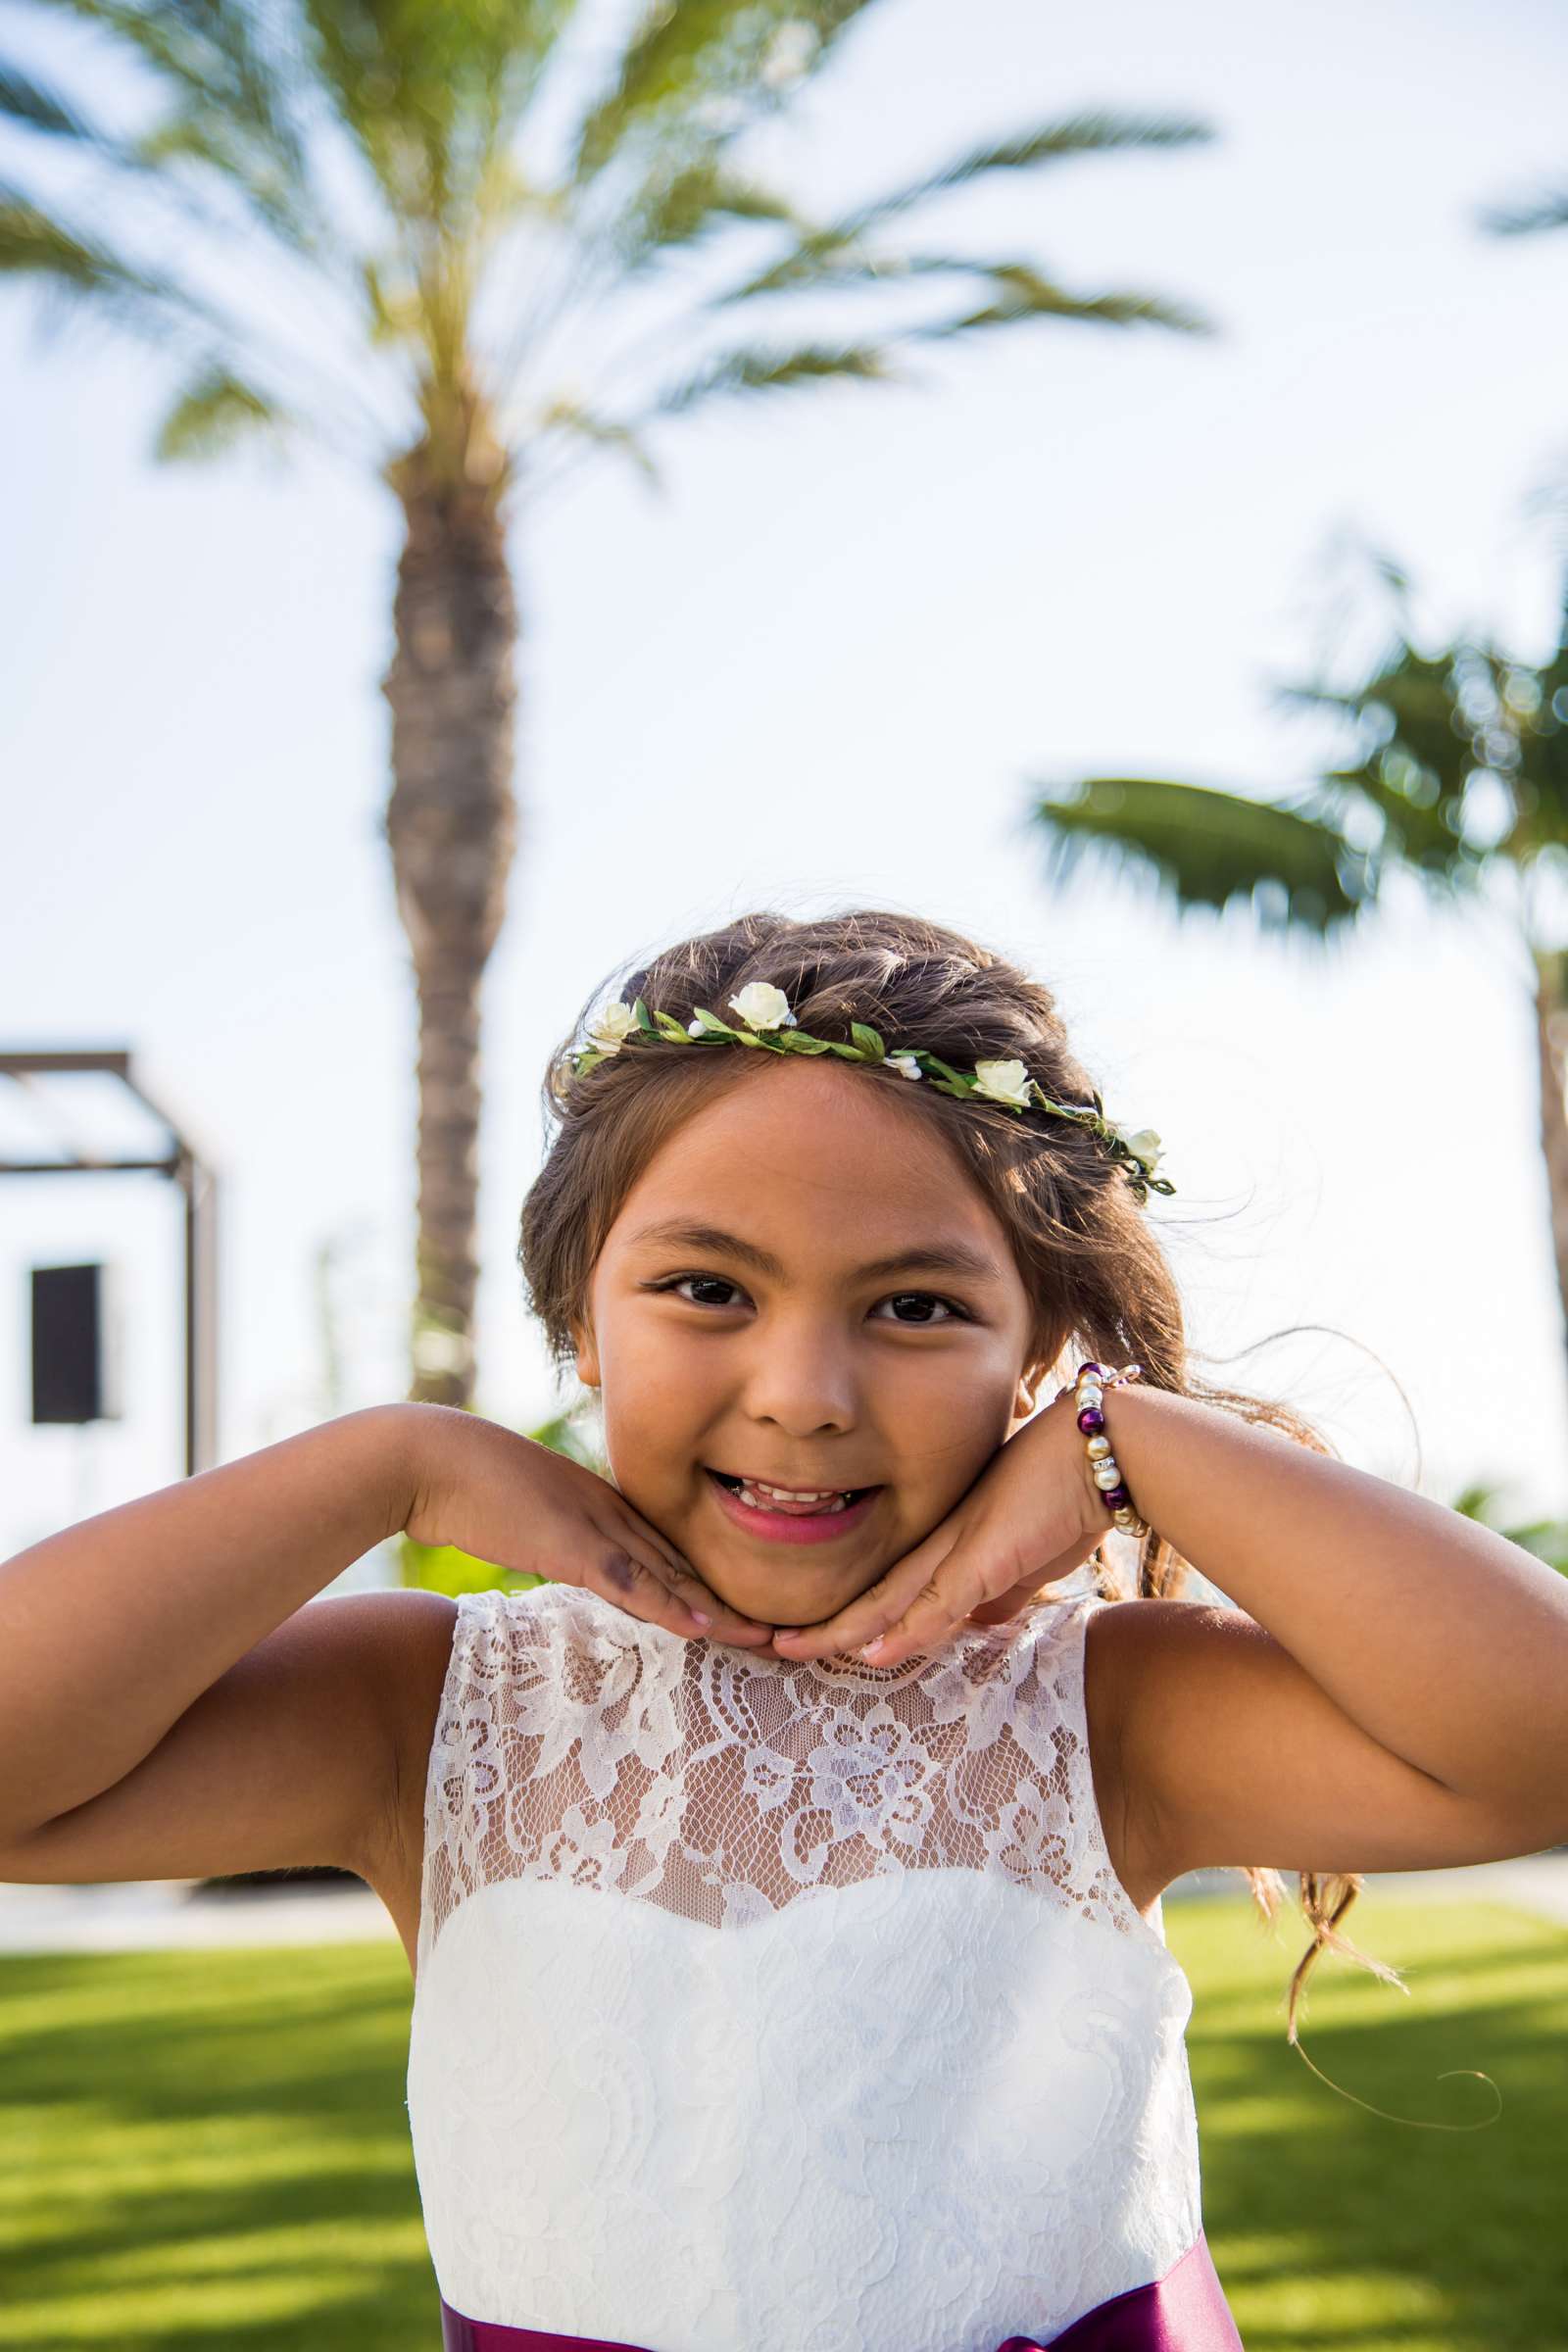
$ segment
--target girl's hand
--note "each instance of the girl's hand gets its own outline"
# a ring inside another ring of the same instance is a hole
[[[405,1529],[417,1543],[454,1545],[514,1573],[537,1573],[595,1592],[626,1612],[686,1637],[763,1647],[773,1628],[736,1613],[708,1588],[664,1536],[631,1507],[610,1482],[576,1461],[517,1433],[459,1408],[428,1405],[416,1407],[414,1492]]]
[[[774,1629],[773,1649],[793,1659],[858,1653],[876,1665],[895,1665],[915,1652],[932,1649],[966,1622],[1000,1623],[1016,1614],[1042,1586],[1065,1578],[1089,1559],[1112,1524],[1091,1475],[1071,1396],[1038,1414],[1002,1446],[954,1510],[923,1541],[838,1614],[808,1627]]]

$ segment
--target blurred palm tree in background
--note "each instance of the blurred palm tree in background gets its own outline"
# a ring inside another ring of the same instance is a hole
[[[1484,896],[1512,914],[1528,974],[1540,1071],[1540,1132],[1557,1274],[1568,1339],[1568,955],[1553,942],[1546,895],[1568,879],[1568,628],[1551,660],[1538,670],[1480,641],[1462,640],[1430,655],[1417,649],[1404,625],[1372,674],[1348,692],[1321,685],[1286,687],[1283,702],[1341,713],[1358,737],[1351,759],[1295,796],[1277,804],[1184,781],[1102,776],[1047,788],[1030,813],[1047,842],[1051,878],[1056,881],[1096,850],[1115,868],[1154,877],[1178,908],[1223,908],[1236,899],[1248,900],[1263,930],[1329,940],[1376,910],[1393,876],[1410,876],[1450,905]],[[1407,583],[1386,563],[1383,575],[1404,611]]]
[[[1563,1574],[1568,1576],[1568,1519],[1517,1522],[1500,1506],[1498,1488],[1479,1483],[1464,1489],[1450,1506],[1537,1555]]]
[[[480,987],[502,921],[517,825],[513,785],[515,611],[504,527],[518,505],[537,506],[583,458],[619,455],[659,487],[647,429],[718,401],[846,381],[917,382],[893,363],[899,347],[1036,323],[1204,330],[1192,312],[1141,291],[1075,292],[1028,257],[929,250],[896,235],[921,204],[958,186],[1113,150],[1184,148],[1210,135],[1194,121],[1083,113],[982,144],[829,220],[817,220],[739,160],[742,134],[780,116],[826,68],[873,0],[656,0],[608,42],[579,0],[38,0],[21,21],[51,27],[51,74],[0,65],[0,117],[17,158],[0,175],[0,269],[43,282],[66,302],[151,337],[177,379],[156,447],[165,461],[212,458],[248,439],[304,434],[385,481],[403,511],[389,669],[392,787],[384,820],[418,998],[418,1187],[413,1397],[461,1406],[473,1399]],[[831,292],[878,309],[857,338],[808,341],[789,329],[801,298]],[[885,306],[920,288],[941,297],[943,316],[891,316]],[[61,85],[103,91],[107,65],[122,122]],[[778,305],[784,333],[764,343],[751,325]]]
[[[1030,826],[1045,838],[1050,878],[1057,881],[1092,854],[1114,871],[1149,878],[1179,910],[1248,901],[1262,930],[1329,942],[1376,912],[1393,876],[1411,876],[1438,901],[1500,907],[1522,950],[1520,967],[1531,1006],[1539,1074],[1539,1139],[1566,1348],[1568,1345],[1568,950],[1562,945],[1561,894],[1568,877],[1568,599],[1548,661],[1535,667],[1473,635],[1427,653],[1417,649],[1408,620],[1410,583],[1398,565],[1382,557],[1376,566],[1398,614],[1393,640],[1371,671],[1347,692],[1319,683],[1283,688],[1284,705],[1337,713],[1354,735],[1352,757],[1300,793],[1275,803],[1184,781],[1102,776],[1047,787],[1029,810]],[[1454,1505],[1568,1570],[1568,1521],[1500,1527],[1494,1489],[1475,1487]],[[1482,212],[1481,224],[1496,235],[1568,227],[1568,190],[1519,208]]]

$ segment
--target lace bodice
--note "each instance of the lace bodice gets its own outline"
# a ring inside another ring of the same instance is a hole
[[[1161,2275],[1200,2231],[1198,2143],[1183,2035],[1192,2005],[1186,1976],[1115,1877],[1095,1802],[1083,1696],[1084,1637],[1097,1595],[1049,1602],[1008,1627],[972,1628],[895,1667],[762,1658],[649,1626],[574,1586],[463,1597],[430,1757],[407,2102],[428,2239],[441,2294],[468,2318],[633,2342],[667,2352],[989,2352],[1011,2331],[1048,2336],[1109,2296]]]

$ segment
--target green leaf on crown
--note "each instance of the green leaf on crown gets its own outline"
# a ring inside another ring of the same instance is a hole
[[[658,1034],[655,1024],[644,1000],[639,996],[634,1002],[633,1008],[638,1026],[651,1034]]]
[[[886,1051],[883,1039],[875,1028],[863,1023],[851,1022],[851,1034],[853,1040],[872,1061],[881,1062],[886,1058]]]

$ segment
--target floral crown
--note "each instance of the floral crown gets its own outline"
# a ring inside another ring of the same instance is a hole
[[[980,1060],[967,1075],[922,1048],[888,1051],[878,1030],[859,1022],[851,1023],[851,1043],[813,1038],[801,1031],[784,992],[771,984],[756,981],[728,1000],[741,1024],[733,1027],[703,1006],[685,1027],[669,1013],[650,1010],[640,996],[630,1004],[611,999],[600,1006],[588,1024],[589,1045],[561,1058],[577,1077],[642,1038],[708,1044],[729,1043],[780,1053],[831,1054],[847,1060],[886,1064],[910,1080],[928,1079],[934,1090],[960,1099],[978,1096],[1020,1113],[1035,1106],[1088,1128],[1121,1169],[1142,1204],[1151,1190],[1169,1196],[1176,1186],[1152,1173],[1162,1152],[1159,1136],[1150,1129],[1129,1133],[1105,1119],[1102,1098],[1094,1092],[1091,1105],[1058,1103],[1046,1095],[1018,1059]]]

